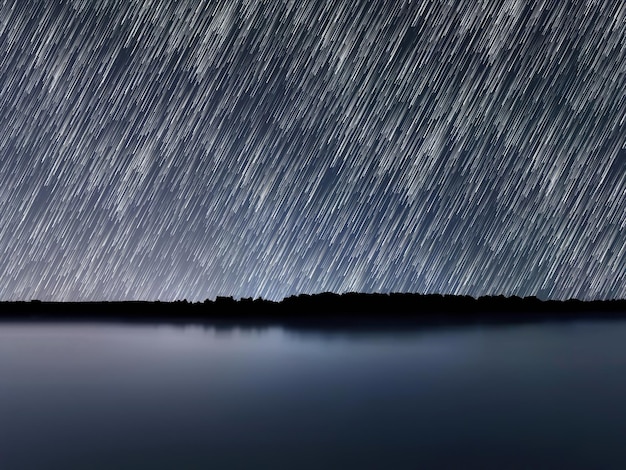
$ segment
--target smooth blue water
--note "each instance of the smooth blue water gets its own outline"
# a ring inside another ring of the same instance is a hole
[[[223,331],[197,326],[86,324],[0,324],[0,469],[26,469],[345,469],[349,468],[394,469],[622,469],[626,468],[626,322],[572,322],[555,324],[375,332],[289,331],[278,328]]]

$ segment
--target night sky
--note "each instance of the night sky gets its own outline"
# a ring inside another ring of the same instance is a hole
[[[592,299],[626,297],[626,3],[621,1],[573,0],[286,1],[112,0],[7,1],[0,3],[0,300],[203,300],[223,296],[280,299],[293,294],[323,292],[406,292]]]

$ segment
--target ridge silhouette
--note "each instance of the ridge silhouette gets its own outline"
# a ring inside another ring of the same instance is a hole
[[[535,297],[484,296],[480,297],[433,294],[398,293],[339,293],[324,292],[317,294],[303,294],[286,297],[280,301],[246,298],[238,299],[221,296],[201,302],[178,301],[104,301],[90,302],[8,301],[0,302],[0,320],[20,321],[59,320],[97,320],[189,322],[212,322],[253,326],[282,325],[333,327],[337,326],[362,327],[489,323],[501,324],[550,320],[626,318],[626,299],[606,300],[541,300]]]

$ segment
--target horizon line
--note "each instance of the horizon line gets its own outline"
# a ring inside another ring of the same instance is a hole
[[[208,303],[225,302],[245,303],[251,301],[278,304],[288,301],[298,299],[326,297],[388,297],[399,296],[419,298],[442,299],[453,299],[470,301],[493,300],[530,301],[544,303],[558,303],[573,302],[578,303],[621,302],[626,301],[626,298],[604,298],[586,299],[573,297],[560,299],[550,298],[543,298],[533,295],[522,296],[518,295],[488,294],[477,296],[460,294],[426,293],[394,291],[390,292],[374,292],[352,291],[344,292],[322,291],[315,293],[303,293],[289,295],[277,300],[261,297],[253,297],[218,295],[212,298],[207,297],[203,300],[189,300],[184,298],[169,300],[156,299],[80,300],[54,300],[34,298],[28,300],[22,299],[0,300],[0,304],[25,303],[68,304],[127,303],[192,304],[196,305]]]

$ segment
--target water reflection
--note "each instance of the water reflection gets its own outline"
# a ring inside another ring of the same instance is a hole
[[[506,326],[387,330],[249,328],[202,325],[56,324],[0,324],[0,455],[2,469],[243,468],[535,468],[626,468],[626,453],[624,449],[626,406],[626,322],[574,322]]]

